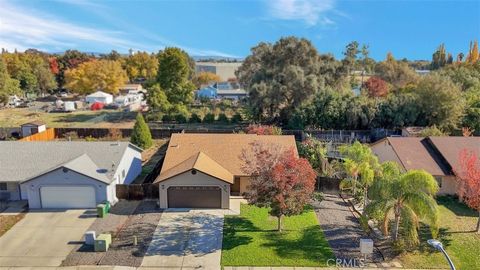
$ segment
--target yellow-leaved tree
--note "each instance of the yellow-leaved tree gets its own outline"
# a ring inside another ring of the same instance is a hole
[[[74,93],[85,94],[89,94],[99,90],[113,94],[117,94],[121,86],[128,81],[127,73],[123,69],[120,62],[108,60],[92,60],[81,64],[76,68],[68,70],[65,73],[66,84],[65,87]]]

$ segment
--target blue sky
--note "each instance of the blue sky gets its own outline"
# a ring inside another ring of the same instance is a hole
[[[235,57],[244,57],[249,54],[250,48],[262,41],[273,42],[283,36],[293,35],[310,39],[321,53],[330,52],[340,58],[346,44],[353,40],[370,45],[371,57],[381,60],[390,50],[396,58],[429,59],[437,46],[443,42],[449,52],[455,55],[460,52],[467,52],[469,41],[480,38],[480,0],[474,0],[329,0],[175,0],[156,1],[152,0],[131,1],[123,0],[0,0],[0,47],[21,50],[32,47],[52,52],[74,49],[95,52],[107,52],[114,49],[125,54],[129,48],[136,50],[157,51],[167,46],[181,47],[193,55],[213,55]]]

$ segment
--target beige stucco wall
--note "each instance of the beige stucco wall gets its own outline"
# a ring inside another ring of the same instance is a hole
[[[455,176],[443,176],[441,177],[437,177],[441,179],[441,185],[438,193],[436,194],[443,195],[447,195],[445,194],[452,195],[457,193],[457,181]]]
[[[248,177],[242,176],[244,177],[240,177],[240,195],[241,195],[248,190],[248,187],[250,183],[250,177]]]
[[[229,209],[230,189],[230,184],[228,183],[198,171],[196,174],[192,174],[190,170],[186,172],[178,175],[167,180],[163,181],[159,183],[159,204],[162,209],[168,208],[168,202],[167,191],[169,187],[174,186],[216,186],[220,187],[222,191],[221,194],[222,197],[221,206],[224,209]]]
[[[394,161],[396,162],[403,168],[402,164],[392,147],[388,142],[386,139],[385,141],[372,145],[371,148],[372,152],[378,157],[380,162],[390,161]]]

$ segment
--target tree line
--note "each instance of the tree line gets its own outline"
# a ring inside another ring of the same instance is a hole
[[[237,72],[238,79],[249,92],[249,110],[254,121],[280,125],[285,127],[299,129],[310,127],[325,129],[367,129],[376,127],[389,128],[400,128],[406,126],[436,126],[444,132],[449,132],[466,127],[480,132],[480,62],[477,42],[471,43],[469,52],[466,58],[460,54],[455,61],[445,50],[445,46],[441,45],[433,54],[429,65],[394,58],[393,54],[388,53],[384,61],[376,62],[369,57],[369,46],[352,42],[346,46],[343,60],[337,60],[330,54],[320,54],[309,40],[292,37],[285,37],[274,43],[261,43],[251,49],[251,53],[245,60]],[[413,68],[429,68],[430,72],[422,76]]]

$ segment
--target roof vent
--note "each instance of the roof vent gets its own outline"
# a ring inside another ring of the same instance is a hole
[[[179,147],[179,145],[178,144],[174,144],[169,147]]]

